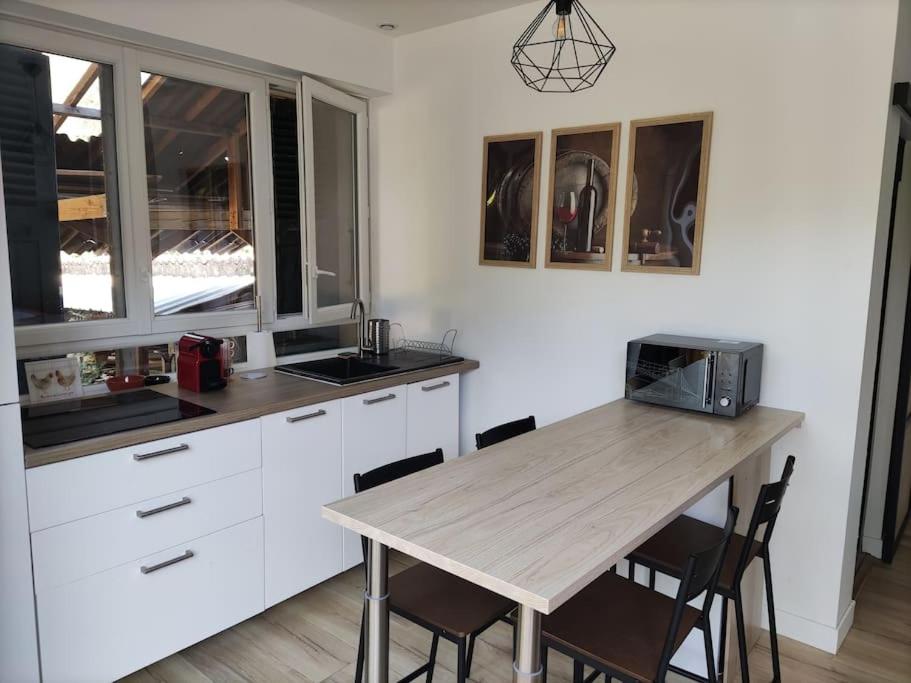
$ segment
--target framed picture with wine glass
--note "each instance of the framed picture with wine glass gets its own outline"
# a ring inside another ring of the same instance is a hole
[[[536,264],[538,196],[540,180],[540,160],[543,132],[513,134],[484,137],[482,184],[482,195],[479,264],[488,265],[534,268]]]
[[[630,131],[623,246],[622,271],[698,275],[700,271],[704,220],[713,116],[712,112],[704,112],[632,121]]]
[[[616,200],[619,151],[620,122],[605,124],[556,129],[552,130],[549,189],[547,247],[545,251],[545,267],[599,270],[610,270]]]

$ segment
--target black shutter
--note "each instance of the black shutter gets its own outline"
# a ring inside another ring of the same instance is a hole
[[[63,320],[59,251],[60,245],[57,200],[57,190],[49,59],[41,53],[0,44],[0,158],[2,165],[11,271],[14,318],[17,325],[59,322]]]
[[[297,103],[295,99],[272,97],[271,102],[272,151],[275,215],[277,310],[279,314],[303,312],[302,292],[300,195],[298,155]]]

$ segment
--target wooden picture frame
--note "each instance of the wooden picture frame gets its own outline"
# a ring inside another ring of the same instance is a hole
[[[551,132],[551,144],[548,195],[547,233],[545,255],[545,268],[611,271],[618,177],[621,123],[611,123],[554,129]],[[571,184],[574,190],[559,190],[559,194],[565,196],[568,191],[577,198],[572,203],[578,202],[573,218],[562,225],[562,236],[556,223],[560,223],[555,200],[558,192],[557,183]],[[594,188],[596,201],[592,204],[585,198],[589,184]],[[567,248],[567,237],[570,225],[573,225],[573,248]],[[588,230],[583,230],[583,213],[588,213]],[[598,201],[597,197],[606,197],[606,202]],[[556,244],[562,240],[562,249]]]
[[[481,204],[479,254],[479,265],[536,268],[538,205],[543,131],[525,133],[485,136],[483,143],[483,159],[481,185]]]
[[[631,122],[624,213],[624,232],[621,270],[627,272],[661,273],[699,275],[700,270],[713,118],[713,112],[697,113],[636,120]],[[698,174],[693,173],[693,162],[698,160]],[[673,186],[667,182],[667,177],[678,178]],[[645,210],[636,214],[640,206]]]

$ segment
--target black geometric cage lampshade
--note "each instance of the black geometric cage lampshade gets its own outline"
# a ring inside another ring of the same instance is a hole
[[[511,63],[525,84],[540,92],[576,92],[593,86],[617,49],[591,15],[578,0],[550,0],[521,35],[513,47]]]

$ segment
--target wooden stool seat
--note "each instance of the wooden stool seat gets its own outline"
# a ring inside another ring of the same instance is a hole
[[[649,682],[657,680],[663,650],[675,608],[675,600],[613,573],[605,573],[553,613],[543,618],[542,629],[549,646],[561,649],[560,645],[580,653],[593,662],[638,681]],[[675,651],[701,618],[701,611],[687,605],[683,611],[674,644]]]
[[[723,529],[713,525],[682,514],[642,544],[629,556],[632,561],[655,569],[663,574],[679,578],[687,559],[695,550],[709,547],[718,543],[722,537]],[[741,555],[746,538],[742,535],[734,533],[731,538],[722,566],[717,589],[720,593],[730,594],[734,586],[738,561]],[[763,553],[762,543],[754,540],[747,556],[747,565]]]
[[[410,619],[418,619],[437,629],[460,638],[467,637],[496,621],[516,606],[513,601],[425,563],[420,563],[389,577],[389,589],[390,609],[396,613],[402,613]]]

